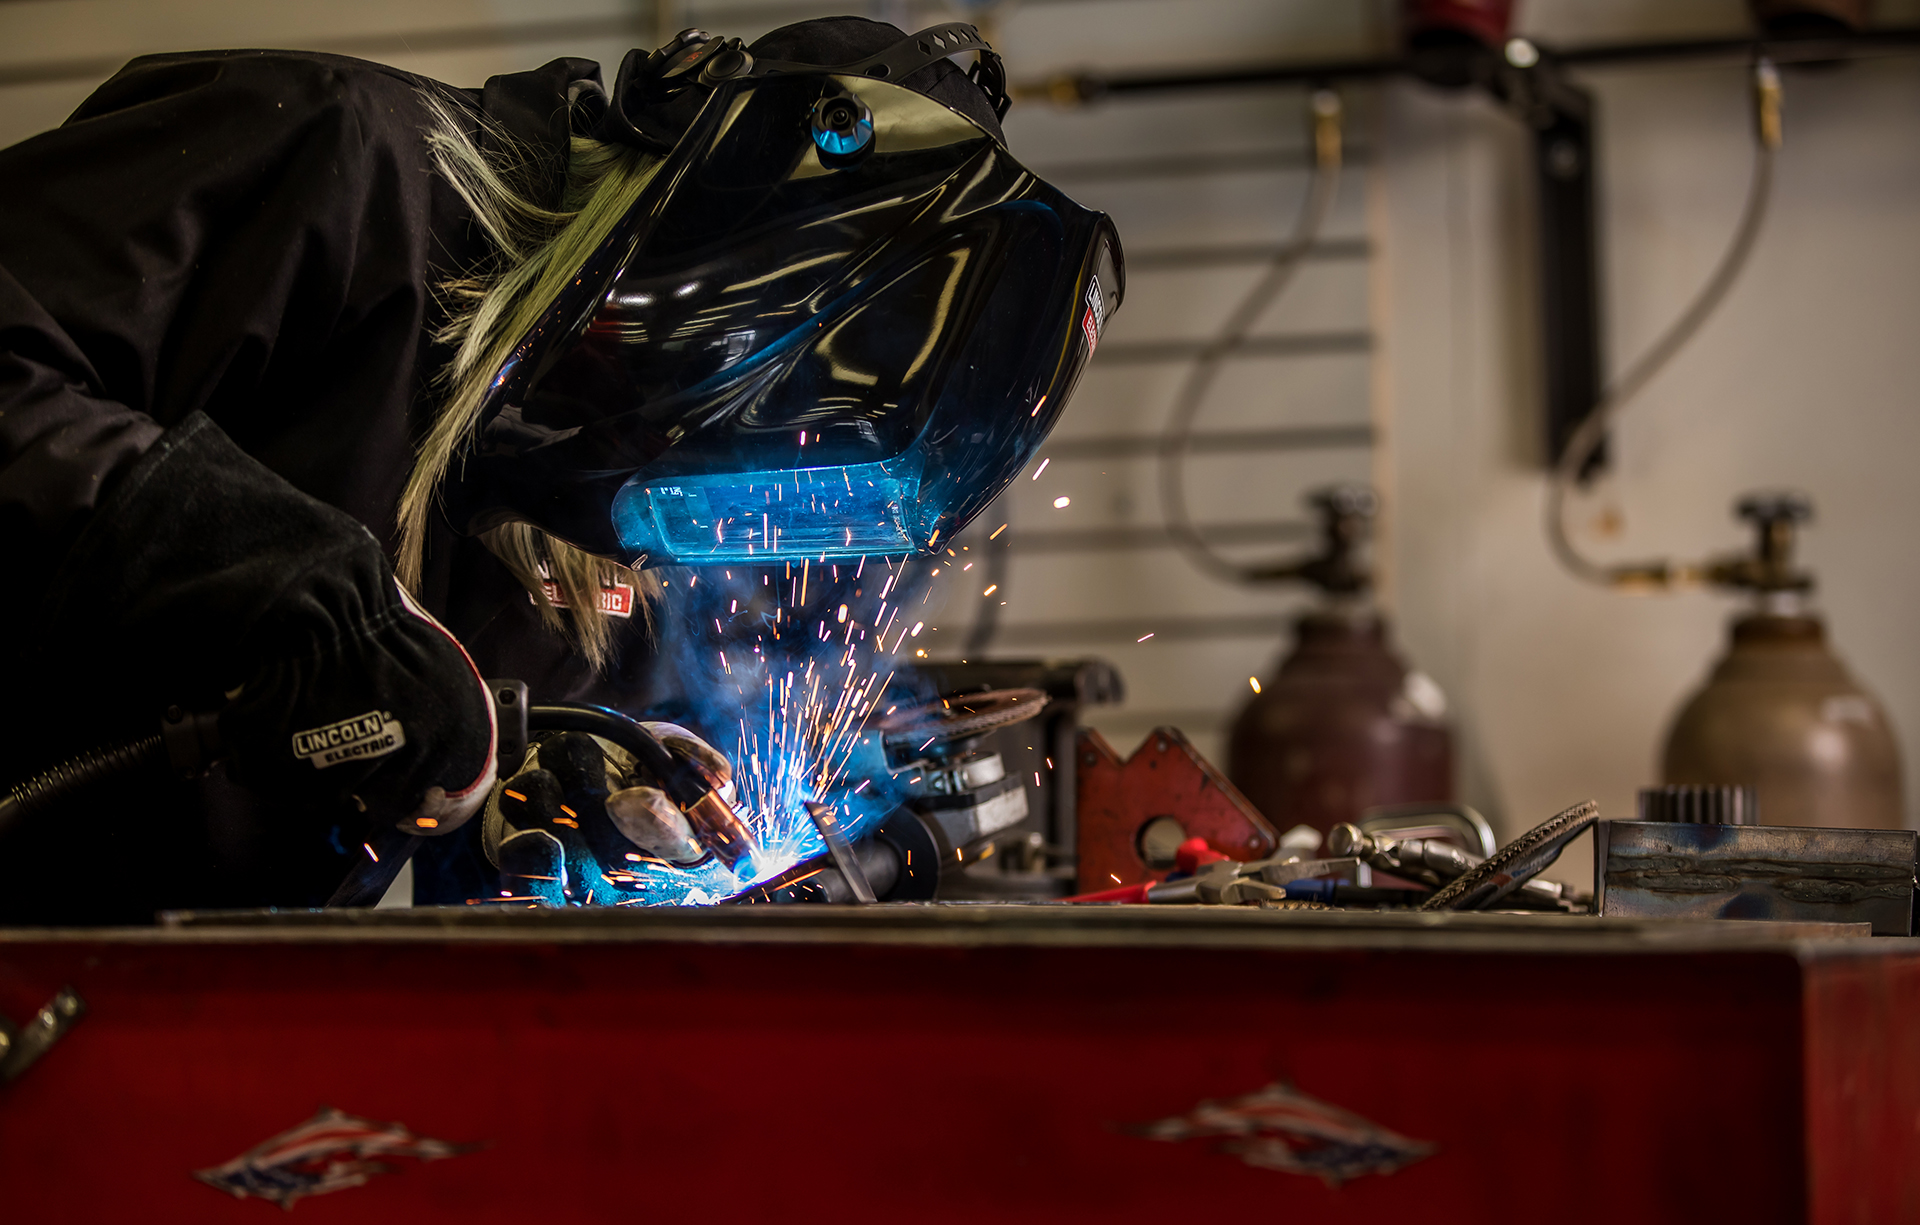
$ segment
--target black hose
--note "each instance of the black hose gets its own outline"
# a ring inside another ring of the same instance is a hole
[[[1686,309],[1650,347],[1642,357],[1603,392],[1598,401],[1568,439],[1549,476],[1546,501],[1546,530],[1553,554],[1575,577],[1599,585],[1620,588],[1666,587],[1695,575],[1695,568],[1664,560],[1619,564],[1595,562],[1583,554],[1566,527],[1568,493],[1584,481],[1588,465],[1624,409],[1691,340],[1717,310],[1745,269],[1767,214],[1772,192],[1775,155],[1780,143],[1778,76],[1770,63],[1762,58],[1752,67],[1757,141],[1747,193],[1733,235],[1707,280]]]
[[[684,802],[681,796],[674,795],[669,781],[682,773],[682,762],[639,722],[619,712],[600,707],[581,704],[533,705],[528,712],[529,732],[570,731],[588,733],[612,742],[631,754],[642,768],[665,785],[676,802]]]
[[[11,827],[35,813],[60,802],[76,792],[98,781],[151,767],[167,767],[168,757],[162,737],[157,735],[124,744],[89,751],[41,772],[14,786],[0,800],[0,836],[5,835]]]
[[[1279,248],[1261,277],[1233,311],[1216,337],[1205,345],[1180,388],[1158,449],[1162,512],[1173,542],[1198,569],[1225,581],[1246,582],[1263,567],[1249,567],[1219,556],[1194,524],[1187,499],[1184,469],[1194,423],[1226,356],[1238,347],[1291,281],[1312,248],[1337,190],[1341,160],[1341,107],[1337,94],[1325,89],[1315,91],[1310,100],[1314,121],[1315,161],[1306,196],[1291,237]]]

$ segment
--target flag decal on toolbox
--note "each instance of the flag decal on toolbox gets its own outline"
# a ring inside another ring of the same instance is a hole
[[[373,1122],[324,1106],[311,1119],[265,1141],[220,1166],[193,1172],[195,1178],[238,1198],[261,1197],[289,1210],[298,1198],[358,1187],[377,1174],[396,1172],[394,1166],[377,1159],[403,1157],[429,1161],[459,1155],[476,1147],[417,1136],[402,1124]]]
[[[1188,1112],[1131,1129],[1137,1135],[1170,1142],[1198,1139],[1217,1139],[1216,1151],[1232,1154],[1250,1166],[1321,1177],[1331,1186],[1368,1174],[1390,1174],[1435,1152],[1435,1145],[1397,1134],[1357,1114],[1306,1095],[1278,1081],[1252,1093],[1225,1101],[1205,1100]]]

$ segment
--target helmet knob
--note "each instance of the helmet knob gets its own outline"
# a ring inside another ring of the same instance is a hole
[[[820,99],[813,109],[811,119],[812,138],[820,152],[832,158],[844,158],[863,152],[871,146],[874,133],[872,113],[868,106],[857,98],[843,94],[833,94]]]

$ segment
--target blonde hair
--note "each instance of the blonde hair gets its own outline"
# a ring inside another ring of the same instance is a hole
[[[425,88],[420,95],[432,121],[425,136],[435,167],[462,199],[497,252],[491,263],[438,284],[449,317],[434,338],[456,348],[452,361],[439,378],[445,399],[421,447],[399,506],[398,577],[417,593],[423,571],[427,527],[443,482],[470,437],[491,382],[511,350],[617,223],[656,173],[661,159],[630,148],[575,137],[571,140],[565,190],[558,209],[549,209],[535,200],[536,156],[487,119],[480,120],[502,153],[483,152],[470,132],[471,114]],[[513,523],[486,532],[481,539],[529,591],[544,623],[569,640],[596,669],[606,665],[613,647],[613,626],[597,610],[601,589],[621,580],[632,584],[650,628],[657,580],[571,546],[526,523]],[[565,610],[546,597],[543,578],[558,586]]]

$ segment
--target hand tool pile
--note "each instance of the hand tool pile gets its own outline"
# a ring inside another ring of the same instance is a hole
[[[1236,905],[1300,908],[1391,907],[1426,910],[1519,909],[1560,913],[1588,913],[1592,897],[1562,884],[1536,879],[1571,839],[1595,825],[1598,807],[1590,800],[1562,812],[1484,858],[1435,838],[1399,838],[1367,833],[1352,824],[1336,825],[1325,840],[1326,857],[1317,856],[1318,838],[1309,845],[1289,833],[1277,855],[1250,861],[1234,861],[1195,837],[1181,845],[1174,872],[1165,879],[1072,897],[1073,902]]]

